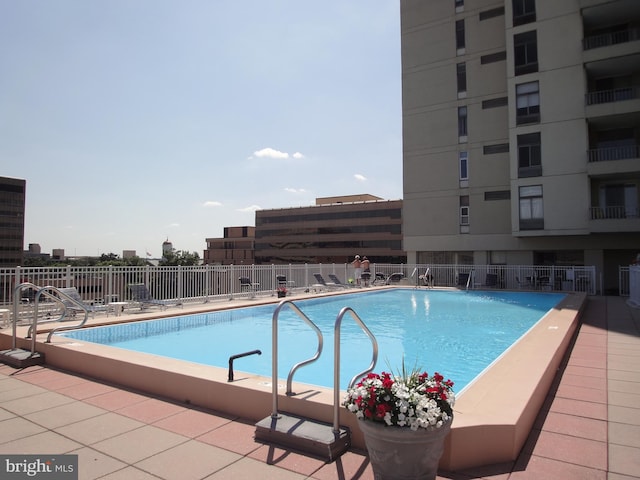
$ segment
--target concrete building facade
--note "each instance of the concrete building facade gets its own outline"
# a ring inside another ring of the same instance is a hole
[[[404,244],[409,263],[595,265],[602,274],[602,291],[616,290],[619,265],[628,265],[640,250],[640,222],[638,202],[640,170],[640,3],[636,0],[401,0],[403,124]]]

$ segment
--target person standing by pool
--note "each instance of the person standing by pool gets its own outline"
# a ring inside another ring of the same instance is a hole
[[[367,287],[369,286],[369,281],[371,276],[370,269],[370,262],[367,256],[363,256],[361,261],[362,275],[361,275],[364,282],[364,286]]]
[[[359,286],[361,282],[361,271],[362,271],[361,267],[362,263],[359,255],[355,255],[354,259],[351,263],[354,269],[354,275],[356,282],[357,285]]]

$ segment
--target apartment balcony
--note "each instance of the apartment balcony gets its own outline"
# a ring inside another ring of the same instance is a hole
[[[611,233],[634,232],[640,232],[640,219],[639,215],[640,209],[636,206],[632,208],[628,206],[610,206],[606,207],[590,207],[590,231],[593,233]]]
[[[587,155],[588,160],[587,171],[590,176],[620,175],[630,173],[636,173],[640,172],[640,145],[617,146],[613,147],[595,148],[588,150]]]
[[[640,111],[640,86],[630,86],[603,90],[589,91],[585,96],[585,101],[586,105],[585,112],[587,118],[629,114]]]
[[[585,51],[621,45],[640,40],[640,28],[621,28],[620,30],[588,36],[583,39],[583,48]]]

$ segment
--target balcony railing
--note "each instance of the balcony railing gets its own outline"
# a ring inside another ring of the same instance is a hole
[[[626,145],[624,146],[597,148],[588,150],[588,162],[599,162],[640,158],[640,145]]]
[[[617,219],[638,218],[638,207],[634,208],[627,206],[610,206],[606,207],[590,207],[591,220],[612,219]]]
[[[640,29],[636,28],[630,28],[632,29],[627,29],[603,34],[590,36],[583,39],[583,46],[584,50],[599,48],[624,43],[640,39]]]
[[[591,105],[609,103],[631,100],[640,98],[640,88],[636,86],[631,87],[625,87],[608,90],[589,92],[585,95],[585,100],[587,105]]]

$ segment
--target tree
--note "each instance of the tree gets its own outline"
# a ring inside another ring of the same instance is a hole
[[[172,250],[171,252],[165,252],[165,253],[162,259],[159,263],[159,265],[164,266],[175,266],[180,265],[185,266],[200,265],[200,258],[197,252],[193,252],[181,251]]]

